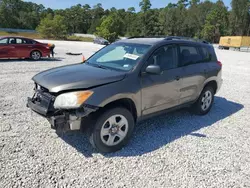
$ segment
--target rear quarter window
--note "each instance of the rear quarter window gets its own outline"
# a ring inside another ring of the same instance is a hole
[[[26,44],[36,44],[36,41],[29,39],[23,39],[23,43]]]
[[[202,62],[208,62],[215,61],[217,60],[216,55],[214,51],[213,47],[200,47],[200,49],[202,56]]]

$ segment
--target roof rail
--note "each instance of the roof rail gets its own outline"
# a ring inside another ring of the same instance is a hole
[[[173,36],[169,36],[164,39],[166,40],[185,40],[197,42],[201,42],[207,44],[209,44],[209,42],[205,41],[206,40],[191,38],[187,37]]]
[[[133,36],[126,39],[142,38],[164,38],[166,40],[184,40],[196,42],[200,42],[202,43],[209,44],[209,42],[205,41],[206,40],[192,38],[188,37],[174,36],[162,36],[158,35],[160,36]]]
[[[143,36],[131,36],[133,37],[128,37],[127,39],[140,38],[146,38]]]
[[[131,36],[133,37],[129,37],[126,39],[140,38],[164,38],[167,36]]]

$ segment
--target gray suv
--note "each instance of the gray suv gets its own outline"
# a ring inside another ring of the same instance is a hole
[[[101,152],[113,152],[119,150],[127,143],[133,132],[135,124],[141,120],[184,107],[190,107],[194,113],[201,115],[207,114],[211,108],[213,103],[215,93],[220,89],[222,81],[221,76],[222,65],[217,59],[213,46],[204,41],[197,41],[193,39],[177,37],[156,38],[138,37],[118,41],[101,49],[83,63],[54,68],[40,73],[32,77],[35,84],[35,91],[33,97],[28,98],[27,106],[34,111],[48,119],[52,128],[62,130],[80,130],[87,127],[90,132],[90,143]]]

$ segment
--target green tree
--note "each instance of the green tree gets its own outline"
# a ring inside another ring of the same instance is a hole
[[[152,5],[151,4],[150,0],[142,0],[139,4],[140,8],[141,6],[141,11],[144,12],[145,12],[150,9]]]
[[[43,37],[47,38],[64,39],[66,38],[67,34],[67,29],[64,23],[64,19],[62,16],[58,15],[57,15],[53,18],[54,17],[50,14],[45,18],[43,19],[37,28],[37,30]]]
[[[88,28],[88,33],[92,33],[96,32],[96,29],[102,22],[101,18],[105,15],[104,8],[103,10],[102,5],[101,3],[97,3],[99,4],[95,5],[91,11],[91,24],[89,30]]]
[[[130,7],[130,9],[129,7],[126,13],[125,20],[124,19],[125,23],[124,22],[126,32],[125,35],[128,36],[135,36],[140,34],[140,30],[138,33],[138,27],[139,29],[138,25],[140,25],[140,22],[138,20],[138,14],[135,13],[135,9],[134,7]]]
[[[122,22],[117,15],[118,14],[113,14],[103,18],[100,27],[97,27],[97,30],[96,35],[97,35],[106,39],[112,42],[116,40],[118,37],[121,25],[122,25]]]
[[[100,3],[91,8],[88,4],[83,5],[79,4],[66,9],[61,9],[53,10],[49,8],[45,9],[43,5],[19,0],[0,0],[0,27],[16,28],[21,29],[34,29],[51,14],[51,21],[56,16],[60,16],[62,26],[67,29],[67,33],[95,33],[99,27],[98,33],[106,33],[105,36],[111,34],[117,36],[156,35],[177,35],[191,37],[205,38],[211,41],[218,41],[220,36],[225,35],[250,35],[250,0],[232,0],[232,9],[228,11],[222,1],[213,2],[208,0],[203,1],[197,0],[179,0],[174,3],[169,3],[165,8],[155,9],[151,9],[151,4],[150,0],[141,0],[139,4],[141,9],[138,13],[133,6],[126,10],[114,8],[104,10]],[[53,35],[48,32],[47,35]],[[50,26],[49,20],[47,25]]]
[[[206,20],[204,27],[202,31],[202,36],[205,37],[203,38],[212,42],[218,42],[220,37],[221,36],[226,35],[228,32],[228,14],[227,9],[224,4],[223,1],[219,0],[218,0],[215,5],[211,12],[207,15]]]
[[[232,0],[231,4],[232,8],[231,15],[231,31],[233,35],[245,35],[249,34],[250,18],[250,0]]]
[[[152,21],[149,21],[150,18],[152,20],[151,16],[153,16],[153,12],[149,12],[150,9],[152,5],[151,4],[150,0],[142,0],[139,4],[140,8],[141,6],[141,11],[138,16],[141,22],[140,23],[141,31],[141,35],[144,35],[145,36],[149,34],[151,32],[148,30],[152,29],[153,25],[152,27]]]
[[[161,11],[160,16],[160,22],[163,26],[163,30],[164,34],[169,35],[174,35],[185,36],[185,34],[183,30],[184,26],[185,16],[186,12],[185,7],[178,5],[170,3]]]
[[[44,6],[29,2],[24,2],[20,0],[1,0],[0,5],[0,23],[1,27],[11,28],[24,29],[35,29],[38,24],[39,24],[40,20],[41,13],[44,11]]]
[[[127,11],[129,13],[135,13],[135,8],[133,7],[129,7]]]

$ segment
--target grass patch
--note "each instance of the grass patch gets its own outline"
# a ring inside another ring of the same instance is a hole
[[[12,36],[17,37],[17,36],[30,38],[33,39],[46,39],[42,37],[38,34],[40,33],[36,33],[20,32],[10,32],[0,31],[0,36]],[[65,40],[70,41],[78,41],[89,42],[93,42],[93,38],[89,37],[82,37],[71,35],[72,36],[68,36]],[[52,38],[51,40],[53,40]]]
[[[93,42],[93,38],[89,37],[83,37],[72,35],[70,36],[69,37],[68,35],[67,40],[72,41],[78,41],[89,42]]]
[[[42,37],[37,33],[20,32],[10,32],[0,31],[0,36],[13,36],[15,37],[20,36],[29,38],[34,39],[42,39]]]

